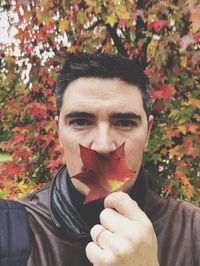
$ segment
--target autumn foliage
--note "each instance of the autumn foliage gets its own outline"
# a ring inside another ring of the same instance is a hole
[[[6,12],[10,26],[16,28],[15,41],[6,44],[0,43],[0,66],[1,70],[0,79],[0,151],[12,154],[12,161],[0,164],[0,197],[11,198],[21,197],[30,192],[46,184],[51,178],[54,171],[62,162],[62,156],[58,141],[54,122],[55,110],[55,100],[53,94],[57,72],[62,64],[64,57],[71,53],[82,51],[91,53],[98,52],[120,53],[131,58],[138,58],[142,63],[148,76],[150,77],[154,107],[155,124],[143,162],[152,187],[162,195],[170,195],[200,202],[200,169],[199,164],[200,136],[200,115],[198,111],[200,104],[199,81],[200,72],[199,68],[200,54],[200,4],[194,0],[129,1],[123,0],[116,1],[90,0],[52,1],[42,0],[24,0],[8,1],[1,1],[1,12]]]

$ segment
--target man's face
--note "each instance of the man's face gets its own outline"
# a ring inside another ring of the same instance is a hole
[[[80,156],[80,151],[79,144],[96,151],[104,155],[108,155],[125,142],[125,151],[127,167],[138,174],[141,164],[142,156],[148,140],[149,134],[153,121],[151,116],[148,121],[143,107],[143,103],[141,94],[137,86],[131,85],[118,79],[84,78],[79,78],[69,84],[64,94],[63,103],[58,121],[58,128],[60,143],[64,150],[64,154],[65,160],[70,176],[72,176],[82,171],[83,165]],[[78,190],[84,194],[87,194],[88,190],[80,181],[74,180],[73,181]],[[136,179],[131,179],[124,187],[124,191],[129,189],[134,183]]]

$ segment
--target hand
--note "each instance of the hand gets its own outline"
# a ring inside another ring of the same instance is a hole
[[[130,198],[128,194],[121,192],[114,192],[107,196],[104,203],[105,208],[100,215],[100,224],[95,225],[91,230],[91,235],[93,242],[88,243],[86,247],[86,254],[91,263],[96,266],[157,266],[159,265],[157,257],[157,241],[153,227],[150,221],[143,211],[138,207],[137,203]]]

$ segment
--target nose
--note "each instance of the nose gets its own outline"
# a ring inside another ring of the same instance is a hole
[[[105,125],[100,125],[96,131],[96,135],[95,133],[94,138],[91,144],[91,149],[92,149],[103,155],[107,155],[117,149],[117,143],[115,138],[114,133],[109,127]]]

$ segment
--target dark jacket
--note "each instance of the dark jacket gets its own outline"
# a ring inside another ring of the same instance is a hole
[[[90,240],[89,232],[92,226],[98,222],[99,213],[103,208],[103,202],[93,203],[86,206],[82,205],[84,198],[74,188],[68,175],[65,167],[59,170],[50,187],[39,191],[27,198],[24,203],[28,212],[30,226],[32,233],[32,246],[30,255],[27,266],[80,266],[91,265],[87,259],[85,253],[85,246]],[[159,261],[161,266],[200,266],[200,209],[192,204],[180,200],[166,199],[161,198],[150,190],[148,187],[146,178],[141,173],[129,195],[137,201],[140,207],[147,215],[153,224],[158,242],[158,253]]]

